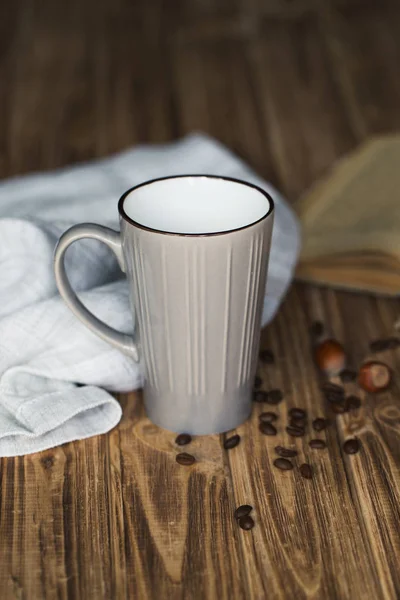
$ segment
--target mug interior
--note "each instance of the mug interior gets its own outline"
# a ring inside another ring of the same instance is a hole
[[[267,216],[273,208],[273,204],[268,195],[262,189],[241,181],[220,177],[200,176],[180,176],[155,180],[140,185],[128,191],[120,200],[119,208],[122,216],[140,226],[161,232],[190,235],[221,233],[236,230],[253,224]]]

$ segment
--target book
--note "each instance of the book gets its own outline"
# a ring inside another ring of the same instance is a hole
[[[295,207],[302,225],[303,245],[296,277],[305,281],[389,295],[398,295],[400,291],[400,134],[370,139],[358,149],[335,164],[329,173],[300,198]]]

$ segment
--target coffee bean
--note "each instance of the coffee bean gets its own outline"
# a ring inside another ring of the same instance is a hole
[[[361,402],[360,398],[354,395],[351,395],[346,398],[345,403],[347,410],[357,409],[361,407]]]
[[[234,514],[234,518],[237,520],[248,515],[249,515],[252,510],[252,506],[248,505],[241,505],[235,510]]]
[[[265,364],[272,364],[274,361],[274,357],[273,353],[269,350],[265,349],[266,350],[261,350],[259,354],[260,361]]]
[[[258,403],[267,402],[268,400],[268,395],[266,391],[260,390],[256,390],[258,391],[253,392],[253,401]]]
[[[345,401],[343,401],[339,402],[331,403],[330,407],[333,413],[334,412],[336,414],[342,414],[346,412],[347,412],[347,408],[344,402]]]
[[[192,437],[189,435],[191,434],[181,433],[176,437],[175,442],[177,445],[181,446],[189,444],[192,440]]]
[[[303,478],[310,479],[312,478],[313,474],[312,469],[310,465],[306,463],[305,463],[301,465],[299,469],[301,474]]]
[[[259,431],[265,435],[271,436],[275,436],[277,433],[277,429],[271,424],[273,423],[265,422],[261,422],[259,425]]]
[[[345,391],[343,387],[333,383],[327,382],[321,388],[326,398],[330,402],[339,402],[344,399]]]
[[[306,418],[307,414],[306,411],[300,408],[293,408],[289,410],[289,416],[296,419],[302,419]]]
[[[264,423],[269,423],[274,421],[277,420],[278,417],[276,413],[270,412],[264,412],[259,415],[259,420]]]
[[[318,439],[314,439],[309,442],[309,446],[313,449],[322,449],[326,448],[326,443],[324,440]]]
[[[289,420],[289,426],[303,428],[307,425],[307,420],[305,419],[297,419],[293,418]]]
[[[353,454],[357,454],[360,449],[360,444],[358,440],[356,439],[348,439],[343,445],[343,449],[345,453],[350,455]]]
[[[342,382],[343,383],[347,383],[355,381],[357,377],[357,373],[354,371],[349,369],[345,369],[341,371],[339,375]]]
[[[331,404],[338,403],[340,403],[344,401],[344,393],[339,395],[340,394],[332,393],[326,393],[325,396],[326,400]]]
[[[331,404],[338,403],[340,403],[344,401],[344,394],[338,395],[340,394],[332,393],[326,393],[325,396],[326,400]]]
[[[329,393],[325,395],[326,400],[330,403],[328,404],[342,403],[344,400],[344,395],[338,396],[340,395],[332,394]]]
[[[374,353],[380,352],[386,350],[386,340],[384,339],[378,339],[371,342],[370,343],[370,351]]]
[[[315,431],[321,431],[325,429],[329,424],[329,420],[328,419],[320,418],[316,418],[312,423],[312,425]]]
[[[238,522],[240,527],[244,530],[251,530],[254,526],[255,525],[254,521],[251,516],[247,515],[242,517],[238,520]]]
[[[393,349],[398,349],[396,348],[400,347],[400,338],[396,337],[392,337],[387,339],[387,345],[388,349],[392,350]]]
[[[236,434],[228,438],[224,441],[224,449],[232,449],[236,447],[240,442],[240,436]]]
[[[281,391],[282,390],[276,389],[269,391],[267,395],[267,403],[275,405],[280,403],[283,399],[283,395]]]
[[[291,461],[286,458],[278,458],[273,461],[274,466],[280,470],[285,470],[283,471],[291,470],[293,469],[293,465]]]
[[[262,380],[261,377],[257,376],[255,376],[254,383],[254,389],[258,389],[260,388],[262,384]]]
[[[395,349],[400,346],[400,338],[392,337],[387,338],[375,340],[370,343],[370,348],[371,352],[376,353],[385,351],[391,349]]]
[[[329,391],[332,392],[336,392],[340,394],[344,394],[344,388],[341,386],[332,382],[328,381],[321,386],[322,391],[325,392]]]
[[[291,458],[297,455],[298,454],[297,450],[285,448],[281,446],[276,446],[275,448],[275,452],[280,456],[284,458]]]
[[[310,328],[310,332],[313,338],[318,338],[322,336],[324,332],[324,326],[322,322],[320,321],[316,321],[314,322],[313,322]]]
[[[195,461],[195,457],[192,455],[185,452],[176,455],[176,462],[184,466],[189,466],[193,465]]]
[[[304,428],[291,426],[287,426],[286,429],[287,432],[290,436],[295,437],[301,437],[305,435],[305,431]]]

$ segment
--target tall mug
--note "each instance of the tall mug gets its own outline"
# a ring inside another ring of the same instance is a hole
[[[170,177],[146,182],[127,191],[119,200],[120,233],[98,225],[84,224],[71,227],[60,239],[55,252],[55,274],[60,294],[77,317],[100,337],[141,363],[145,374],[144,401],[148,416],[156,424],[169,430],[194,434],[211,434],[233,429],[247,419],[251,411],[253,384],[258,354],[263,303],[273,221],[273,201],[263,189],[242,181],[223,177],[196,175]],[[114,252],[122,269],[127,275],[132,309],[136,324],[133,336],[116,331],[100,321],[83,306],[72,289],[65,274],[64,255],[68,245],[81,238],[94,238],[107,244]]]

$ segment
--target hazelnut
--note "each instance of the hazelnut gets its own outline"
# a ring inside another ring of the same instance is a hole
[[[370,361],[363,364],[359,370],[358,381],[361,388],[368,392],[375,393],[384,390],[389,386],[391,379],[391,372],[388,366],[383,363],[375,361]]]
[[[327,339],[316,346],[315,355],[316,362],[320,370],[329,375],[333,375],[342,371],[345,366],[346,358],[344,350],[341,344],[335,340],[331,339]]]

